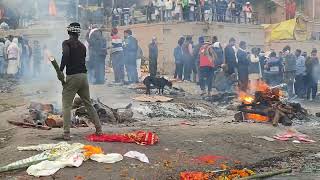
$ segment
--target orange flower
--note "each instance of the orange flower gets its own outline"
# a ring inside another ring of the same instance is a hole
[[[102,151],[101,147],[89,145],[86,145],[82,148],[85,150],[84,155],[87,159],[88,158],[94,154],[101,154],[103,153],[103,149]]]
[[[180,175],[180,180],[209,180],[209,174],[202,172],[181,172]]]

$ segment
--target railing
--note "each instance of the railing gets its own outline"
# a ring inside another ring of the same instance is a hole
[[[217,22],[233,23],[244,24],[253,24],[257,25],[262,23],[259,20],[258,12],[253,12],[250,19],[246,17],[244,12],[241,12],[240,15],[234,15],[229,10],[224,13],[216,13],[216,11],[207,11],[203,12],[199,11],[189,12],[188,11],[181,13],[183,14],[174,13],[174,11],[160,11],[158,16],[153,13],[149,13],[146,9],[141,12],[140,10],[141,15],[136,16],[128,13],[124,13],[116,15],[112,15],[111,20],[113,27],[118,26],[124,26],[132,24],[147,23],[171,22],[175,21],[176,22],[208,22],[206,23]]]

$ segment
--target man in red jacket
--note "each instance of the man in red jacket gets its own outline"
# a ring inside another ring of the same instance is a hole
[[[206,42],[200,49],[199,53],[200,57],[200,87],[202,91],[201,95],[205,95],[206,93],[206,84],[208,88],[208,96],[212,95],[211,94],[212,88],[212,84],[214,72],[214,62],[216,59],[216,55],[212,47],[211,49],[211,44],[208,42]]]

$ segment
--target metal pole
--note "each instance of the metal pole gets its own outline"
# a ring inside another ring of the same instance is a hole
[[[76,20],[78,23],[79,19],[79,0],[76,0]]]

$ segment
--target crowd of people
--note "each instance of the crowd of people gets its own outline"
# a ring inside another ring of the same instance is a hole
[[[22,36],[16,37],[10,35],[5,38],[0,38],[0,71],[1,77],[11,77],[15,78],[24,77],[39,77],[41,74],[41,72],[49,61],[46,57],[47,51],[47,47],[44,45],[42,48],[38,40],[34,40],[32,45],[30,44],[28,39]]]
[[[311,53],[303,52],[298,48],[293,54],[289,45],[285,47],[278,54],[274,51],[265,52],[258,48],[252,48],[249,53],[246,41],[240,41],[237,47],[235,38],[231,38],[228,44],[223,48],[215,35],[211,41],[205,41],[203,37],[199,37],[198,44],[194,45],[192,39],[189,35],[187,38],[182,37],[178,40],[178,44],[174,51],[174,57],[176,66],[175,71],[174,78],[188,82],[192,81],[199,84],[202,91],[202,95],[206,94],[210,95],[214,86],[217,90],[226,91],[230,90],[233,84],[237,82],[241,91],[247,92],[254,89],[259,81],[264,81],[271,86],[286,84],[289,98],[297,98],[312,100],[316,99],[318,88],[318,83],[320,72],[320,68],[317,49],[312,49]],[[254,86],[248,86],[251,82]]]
[[[255,13],[252,6],[250,2],[246,2],[243,0],[177,0],[154,0],[149,2],[145,9],[146,19],[148,23],[155,22],[176,20],[177,21],[202,21],[211,22],[211,21],[240,23],[244,22],[253,23],[255,22]],[[134,17],[133,16],[133,8],[125,8],[115,7],[112,12],[112,18],[113,26],[122,25],[128,25]]]
[[[111,35],[112,37],[111,60],[114,73],[115,83],[136,83],[140,81],[142,77],[141,72],[141,64],[143,55],[143,51],[139,45],[138,40],[133,36],[133,32],[130,30],[125,30],[123,40],[118,34],[118,29],[113,27]],[[157,76],[157,68],[158,50],[157,39],[154,37],[149,45],[149,71],[151,76]],[[125,74],[127,74],[127,80],[125,80]]]

